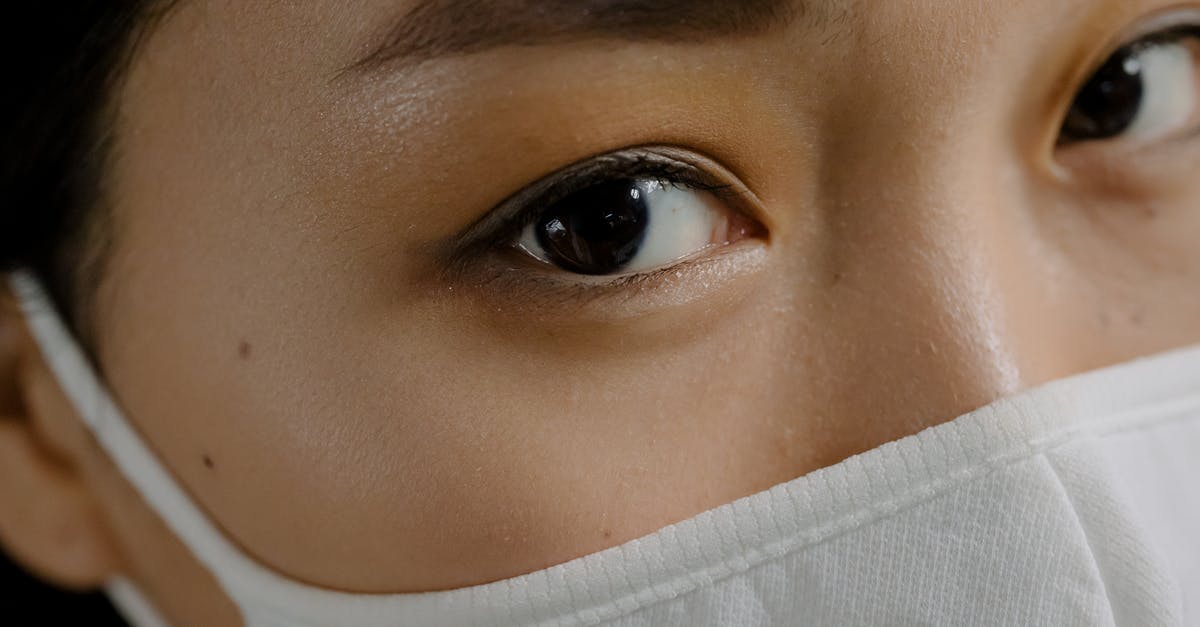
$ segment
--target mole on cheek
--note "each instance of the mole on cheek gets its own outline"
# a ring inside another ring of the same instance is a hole
[[[248,359],[251,355],[252,351],[252,347],[250,343],[244,340],[239,343],[238,348],[238,354],[241,359]]]
[[[210,469],[214,468],[215,465],[212,459],[207,453],[202,456],[202,460],[205,466]]]

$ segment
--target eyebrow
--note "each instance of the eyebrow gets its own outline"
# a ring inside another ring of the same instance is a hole
[[[786,24],[804,11],[798,0],[420,0],[415,7],[403,14],[378,45],[347,69],[369,69],[394,63],[415,63],[442,57],[475,54],[502,47],[549,45],[591,39],[677,43],[698,43],[716,38],[757,35]]]

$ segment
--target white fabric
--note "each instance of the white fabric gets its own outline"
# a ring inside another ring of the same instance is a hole
[[[645,538],[526,576],[468,589],[416,595],[355,595],[312,588],[271,572],[241,553],[191,501],[112,402],[31,277],[19,273],[12,280],[40,346],[74,404],[123,473],[218,580],[251,627],[437,625],[764,625],[1200,625],[1200,380],[1200,346],[1061,381],[993,404],[963,417],[669,527]]]
[[[153,606],[141,593],[133,583],[124,577],[114,577],[105,585],[105,592],[108,598],[130,625],[138,627],[167,627],[168,623],[161,617]]]

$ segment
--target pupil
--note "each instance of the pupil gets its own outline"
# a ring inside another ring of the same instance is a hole
[[[606,275],[618,272],[635,257],[643,242],[648,224],[647,192],[633,180],[618,180],[604,183],[575,192],[554,205],[540,217],[536,227],[536,233],[540,244],[555,264],[571,272],[589,275]]]
[[[1064,125],[1063,136],[1066,141],[1080,141],[1109,139],[1119,136],[1132,127],[1140,111],[1145,90],[1142,68],[1136,50],[1128,48],[1119,52],[1109,59],[1078,95]]]

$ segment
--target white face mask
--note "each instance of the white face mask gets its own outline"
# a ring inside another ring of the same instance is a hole
[[[799,625],[959,624],[1150,625],[1200,624],[1200,404],[1200,347],[1053,383],[662,530],[645,538],[555,567],[497,583],[446,592],[405,595],[345,594],[299,584],[263,567],[238,550],[183,491],[115,405],[30,275],[17,273],[12,281],[36,339],[75,407],[126,478],[213,574],[251,627],[441,625]],[[109,588],[114,600],[136,626],[162,624],[129,583],[118,580]]]

